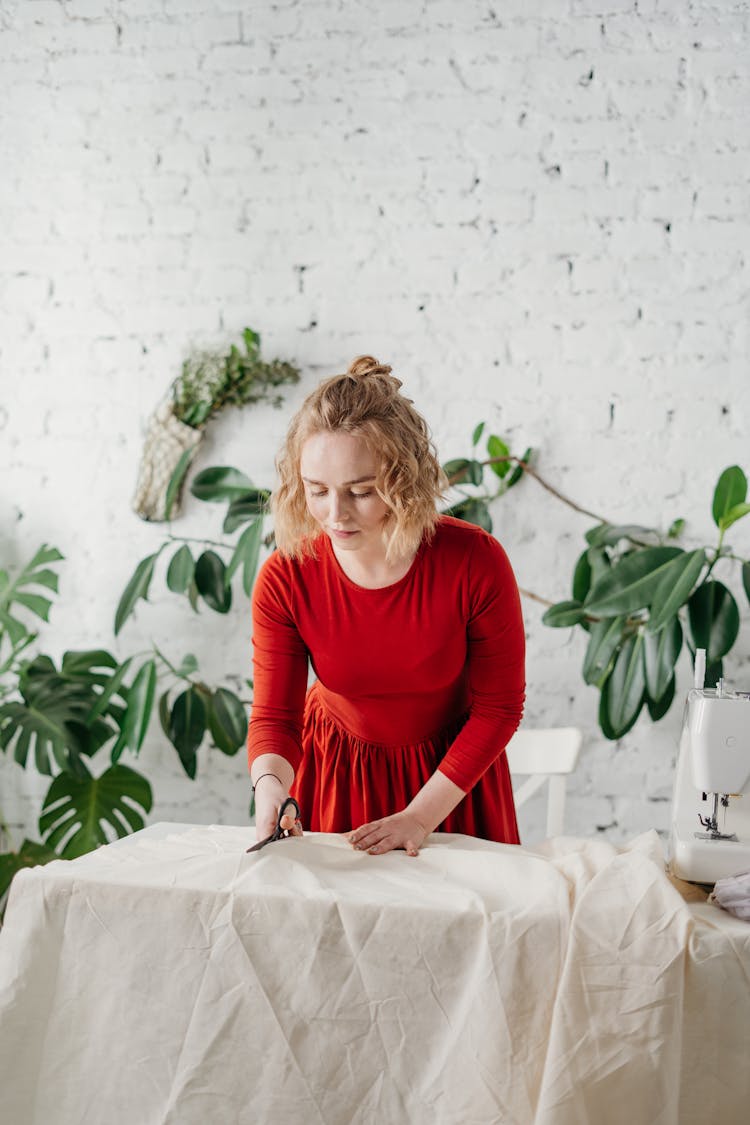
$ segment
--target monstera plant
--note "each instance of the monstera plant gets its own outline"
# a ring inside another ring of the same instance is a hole
[[[25,840],[19,851],[0,854],[0,898],[17,868],[57,858],[72,858],[141,827],[153,801],[147,779],[120,760],[126,750],[137,755],[143,743],[154,697],[156,670],[152,659],[137,663],[130,658],[121,663],[105,649],[65,652],[58,664],[37,649],[34,619],[46,622],[58,587],[57,565],[63,558],[56,548],[43,545],[17,575],[0,569],[0,747],[23,769],[32,759],[39,774],[51,778],[38,826],[43,841]],[[107,765],[94,768],[92,758],[105,752]]]

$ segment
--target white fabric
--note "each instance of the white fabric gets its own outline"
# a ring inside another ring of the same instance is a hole
[[[735,876],[727,877],[717,881],[709,898],[710,902],[746,921],[750,921],[750,871],[745,871]]]
[[[750,1029],[750,926],[708,904],[686,902],[665,875],[659,840],[650,832],[620,852],[603,842],[561,838],[531,850],[454,836],[433,836],[417,859],[398,852],[377,858],[356,853],[339,837],[318,835],[282,841],[248,856],[249,831],[231,827],[193,827],[160,840],[138,837],[73,861],[22,872],[15,880],[0,943],[0,1085],[3,1119],[13,1125],[293,1125],[497,1125],[685,1125],[747,1121],[750,1092],[747,1046]]]

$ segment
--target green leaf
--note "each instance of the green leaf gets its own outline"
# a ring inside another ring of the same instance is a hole
[[[260,335],[247,327],[243,331],[243,338],[247,354],[251,359],[255,360],[259,357],[261,339]]]
[[[158,713],[161,727],[165,735],[169,738],[170,707],[169,704],[169,689],[160,696],[158,704]]]
[[[677,611],[688,599],[698,579],[706,561],[705,551],[701,549],[683,553],[675,557],[664,569],[662,577],[653,595],[650,614],[647,628],[650,633],[656,633],[672,620]],[[652,696],[655,700],[659,696]]]
[[[270,494],[267,490],[256,489],[239,497],[231,502],[227,511],[223,525],[224,532],[231,535],[239,526],[267,513]]]
[[[727,529],[750,512],[750,503],[743,502],[729,509],[720,521],[720,529],[723,531]]]
[[[673,616],[658,633],[645,632],[643,649],[645,681],[647,693],[651,701],[656,702],[660,701],[674,678],[674,669],[682,647],[683,631],[677,616]]]
[[[630,614],[649,605],[670,561],[683,552],[678,547],[650,547],[637,550],[621,559],[595,583],[585,603],[590,616],[616,616],[622,614]]]
[[[29,751],[33,751],[37,768],[40,773],[51,775],[53,761],[61,769],[69,769],[79,750],[72,728],[74,723],[84,725],[96,698],[89,685],[69,681],[55,671],[44,672],[27,668],[18,682],[24,702],[13,700],[0,705],[0,743],[7,752],[13,749],[15,760],[25,768]]]
[[[152,712],[157,678],[155,661],[151,659],[144,662],[135,677],[132,684],[126,691],[126,706],[118,739],[112,750],[112,761],[116,763],[124,749],[128,748],[137,754],[143,744]]]
[[[443,466],[443,470],[448,478],[451,485],[470,483],[476,485],[481,485],[483,477],[483,468],[480,462],[463,458],[447,461]]]
[[[471,441],[472,448],[476,447],[480,439],[485,428],[485,422],[482,422],[477,425],[473,431]]]
[[[670,708],[674,700],[676,688],[676,683],[674,675],[668,684],[666,690],[659,700],[655,701],[647,695],[646,704],[650,716],[653,722],[658,721],[666,715]]]
[[[217,748],[227,755],[234,755],[244,745],[247,735],[248,717],[245,707],[236,695],[227,689],[219,688],[214,692],[209,701],[208,722],[210,733]]]
[[[231,467],[210,467],[197,474],[191,485],[191,492],[197,499],[211,502],[227,500],[231,501],[253,490],[252,481],[240,471]]]
[[[750,562],[744,562],[741,569],[742,581],[745,593],[750,604]]]
[[[226,567],[222,559],[214,552],[209,550],[204,552],[197,560],[195,568],[195,583],[200,594],[208,606],[216,612],[221,613],[227,613],[231,607],[232,593],[226,577]]]
[[[146,778],[120,763],[110,767],[97,779],[86,770],[83,777],[75,777],[65,771],[54,779],[45,799],[39,822],[40,831],[45,835],[45,843],[50,847],[58,849],[61,844],[60,854],[66,858],[74,858],[86,853],[116,837],[121,838],[144,827],[142,812],[148,813],[152,806],[151,788]],[[105,828],[112,830],[107,835]]]
[[[199,667],[197,658],[194,654],[188,653],[183,658],[179,666],[176,670],[177,675],[181,677],[186,677],[195,673]]]
[[[183,451],[169,480],[165,496],[165,507],[164,520],[170,521],[174,505],[179,496],[182,486],[190,465],[199,446],[195,445]]]
[[[13,646],[19,645],[31,636],[26,626],[4,610],[0,610],[0,626],[5,629]]]
[[[61,673],[66,677],[83,679],[87,682],[101,685],[107,681],[113,669],[118,667],[117,661],[107,650],[89,650],[67,651],[63,654],[61,665]]]
[[[17,592],[14,599],[16,604],[22,605],[47,623],[49,619],[49,613],[52,603],[48,598],[26,592]]]
[[[228,567],[226,576],[227,584],[231,581],[240,565],[243,569],[243,588],[246,595],[250,597],[258,567],[260,549],[262,542],[263,520],[258,518],[244,530],[238,541]]]
[[[717,527],[722,528],[722,522],[728,514],[735,506],[743,504],[747,496],[747,479],[741,468],[735,465],[724,470],[720,476],[715,489],[712,506],[712,515]]]
[[[127,619],[132,613],[136,604],[139,599],[147,600],[150,585],[153,575],[156,561],[163,548],[141,560],[127,585],[118,605],[115,616],[114,631],[116,636]]]
[[[634,725],[644,701],[645,685],[645,675],[642,654],[643,638],[640,633],[630,637],[625,641],[616,657],[613,668],[602,689],[602,704],[606,712],[609,734],[602,728],[607,737],[620,738]]]
[[[615,617],[592,623],[582,671],[584,682],[601,687],[608,672],[614,656],[623,638],[625,616]]]
[[[641,543],[644,538],[655,534],[653,530],[639,525],[613,525],[606,523],[589,530],[585,535],[587,542],[592,546],[613,546],[623,539],[634,539]]]
[[[481,499],[466,499],[447,509],[443,514],[474,524],[481,527],[488,532],[492,532],[492,521],[487,504]]]
[[[572,596],[574,601],[582,603],[590,590],[592,572],[588,549],[579,556],[574,569],[572,584]]]
[[[516,464],[507,480],[507,488],[509,489],[519,482],[523,476],[525,471],[522,465]],[[534,452],[532,447],[528,447],[520,460],[526,465],[530,465],[532,457]]]
[[[43,844],[25,839],[17,853],[12,852],[0,854],[0,900],[5,895],[15,874],[22,869],[45,864],[49,862],[60,858],[55,852]]]
[[[542,617],[543,624],[554,628],[574,626],[581,623],[585,615],[583,607],[578,600],[569,600],[557,603],[545,611]]]
[[[168,588],[175,593],[186,593],[193,579],[195,564],[189,547],[184,543],[176,552],[169,563],[166,579]]]
[[[739,609],[733,595],[722,583],[713,580],[704,583],[695,590],[688,603],[688,618],[691,635],[695,648],[705,648],[707,666],[721,659],[730,651],[738,635],[740,623]]]
[[[686,521],[682,518],[677,518],[672,523],[667,533],[667,538],[672,539],[676,539],[680,537],[684,529]]]
[[[705,688],[715,688],[719,681],[723,676],[723,661],[720,659],[706,665],[704,680],[704,684]]]
[[[510,452],[509,447],[496,435],[492,435],[488,438],[487,445],[487,450],[489,458],[510,457]],[[511,470],[511,464],[509,460],[490,465],[491,470],[502,480]]]
[[[7,571],[0,571],[0,622],[7,630],[12,644],[17,644],[28,631],[10,612],[10,608],[14,603],[18,603],[47,622],[51,603],[49,599],[28,591],[28,587],[39,586],[56,591],[58,587],[58,579],[56,574],[47,568],[47,564],[62,560],[63,557],[57,549],[43,544],[15,578],[11,579]]]
[[[197,750],[204,736],[206,725],[206,707],[200,694],[195,687],[190,687],[178,696],[172,708],[169,723],[169,739],[177,750],[184,769],[189,777],[195,778],[197,765]]]
[[[128,657],[108,679],[93,709],[90,713],[86,723],[91,724],[106,711],[112,699],[118,694],[125,695],[120,691],[133,657]]]

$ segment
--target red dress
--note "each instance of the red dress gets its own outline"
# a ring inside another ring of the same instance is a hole
[[[304,826],[312,831],[341,832],[402,810],[437,768],[468,794],[440,826],[442,830],[516,844],[519,839],[505,747],[521,718],[524,696],[524,631],[517,587],[507,556],[498,542],[480,527],[442,516],[433,539],[422,543],[408,573],[395,584],[377,590],[360,587],[344,574],[325,534],[316,541],[317,558],[294,562],[276,552],[261,567],[253,594],[254,695],[248,739],[249,762],[269,751],[286,757],[297,772],[292,790],[301,807]],[[317,679],[308,690],[308,660]]]

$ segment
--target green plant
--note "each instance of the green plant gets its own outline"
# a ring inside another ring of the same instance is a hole
[[[197,500],[208,503],[227,502],[222,527],[225,539],[166,536],[157,550],[139,562],[122,595],[116,610],[114,628],[117,635],[140,601],[147,601],[158,565],[163,559],[165,583],[171,592],[187,600],[193,611],[198,611],[201,603],[218,614],[228,614],[233,602],[233,583],[238,575],[244,595],[249,598],[256,575],[263,541],[269,491],[257,487],[240,471],[230,467],[210,467],[198,473],[189,490]],[[157,705],[162,729],[176,750],[187,776],[196,777],[199,749],[207,737],[226,755],[236,754],[246,739],[248,704],[226,685],[210,689],[199,676],[198,658],[190,653],[176,666],[156,647],[153,656],[172,677],[172,682],[161,694]]]
[[[461,493],[461,498],[446,509],[443,513],[478,525],[491,532],[492,528],[490,504],[501,497],[522,478],[525,469],[530,469],[534,451],[528,447],[521,458],[512,455],[506,441],[491,433],[486,439],[486,458],[482,459],[477,456],[477,447],[485,432],[486,422],[481,422],[473,430],[471,441],[471,457],[450,460],[442,466],[452,488]],[[487,484],[487,470],[491,484]]]
[[[151,788],[144,777],[118,761],[126,749],[137,755],[142,745],[153,701],[156,673],[153,660],[146,659],[136,668],[132,657],[121,663],[104,649],[65,652],[58,667],[48,654],[29,654],[38,639],[29,618],[46,622],[59,584],[55,566],[63,559],[56,547],[42,546],[15,577],[5,570],[0,571],[0,746],[23,769],[32,758],[38,772],[51,778],[39,823],[44,842],[25,840],[18,852],[4,854],[0,863],[0,897],[17,868],[58,857],[71,858],[143,826],[143,814],[152,808]],[[110,766],[95,776],[87,763],[105,747],[109,747]]]
[[[685,520],[675,520],[666,534],[640,525],[615,525],[602,519],[585,534],[586,546],[575,565],[570,599],[550,606],[542,620],[551,627],[578,627],[587,635],[582,671],[584,681],[600,692],[598,722],[607,739],[619,739],[632,728],[644,707],[655,722],[667,714],[675,696],[675,666],[685,643],[693,659],[697,648],[707,650],[706,684],[713,687],[722,675],[723,662],[737,639],[740,623],[740,610],[730,589],[716,577],[717,568],[740,565],[742,584],[750,601],[750,562],[735,555],[724,543],[727,530],[750,512],[746,476],[738,466],[730,466],[720,476],[713,494],[712,515],[718,530],[717,544],[685,550],[674,542],[684,530]]]
[[[278,406],[283,397],[274,392],[280,385],[299,382],[299,370],[291,364],[277,360],[267,362],[260,359],[260,335],[249,328],[243,330],[244,353],[233,344],[228,353],[204,351],[197,352],[184,361],[180,375],[172,385],[173,410],[177,418],[185,424],[194,428],[202,427],[226,406],[240,406],[266,400]]]

